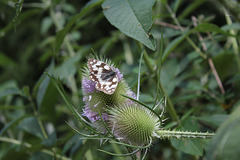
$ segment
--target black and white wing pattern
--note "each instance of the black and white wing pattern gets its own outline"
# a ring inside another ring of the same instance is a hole
[[[100,91],[102,91],[105,93],[110,95],[114,93],[117,87],[118,83],[118,81],[117,72],[116,72],[107,64],[99,60],[93,59],[88,59],[88,66],[90,74],[91,75],[89,75],[92,81],[96,82],[95,88]]]

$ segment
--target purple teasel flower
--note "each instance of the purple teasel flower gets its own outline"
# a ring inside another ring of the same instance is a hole
[[[100,112],[104,121],[108,121],[108,117],[107,108],[109,108],[117,106],[122,106],[122,104],[127,103],[133,103],[132,101],[120,95],[121,94],[128,95],[129,97],[136,98],[134,92],[132,92],[123,78],[123,74],[113,65],[107,62],[101,61],[102,62],[109,66],[114,72],[115,70],[118,80],[118,85],[114,93],[110,95],[96,89],[96,82],[92,81],[90,77],[89,76],[89,68],[85,67],[83,71],[82,83],[83,99],[84,103],[85,101],[85,105],[83,108],[83,113],[82,115],[87,117],[91,122],[101,121],[101,118],[99,114]]]

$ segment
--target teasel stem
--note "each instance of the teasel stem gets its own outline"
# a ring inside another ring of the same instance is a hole
[[[210,133],[206,132],[205,133],[197,132],[183,131],[179,131],[163,130],[160,130],[156,131],[156,137],[161,138],[159,139],[172,138],[211,138],[215,135],[214,133]]]

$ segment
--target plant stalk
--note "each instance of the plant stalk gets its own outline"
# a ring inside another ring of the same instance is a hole
[[[167,98],[167,109],[169,113],[171,118],[179,124],[180,124],[180,120],[175,109],[171,100],[164,88],[161,83],[162,82],[158,82],[157,77],[157,75],[156,77],[155,75],[154,80],[156,83],[157,84],[158,84],[161,89],[163,93]],[[152,66],[149,58],[146,52],[147,51],[144,51],[143,58],[147,67],[151,74],[156,75],[155,73],[156,72]]]
[[[5,137],[0,137],[0,141],[14,144],[18,145],[22,145],[28,148],[32,148],[33,147],[32,144],[24,142],[18,140]],[[47,154],[51,156],[55,156],[55,158],[65,160],[70,160],[70,158],[68,158],[62,155],[58,154],[55,153],[46,149],[42,149],[39,151]]]
[[[178,131],[164,130],[158,130],[156,133],[158,138],[162,139],[169,138],[211,138],[216,134],[212,133],[207,133],[209,132],[204,133],[198,132],[182,131]]]

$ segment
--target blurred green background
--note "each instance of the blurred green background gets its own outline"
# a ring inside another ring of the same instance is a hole
[[[59,77],[68,95],[80,114],[84,105],[82,100],[81,81],[82,69],[93,49],[96,53],[112,60],[124,75],[125,80],[136,94],[137,84],[138,68],[141,51],[141,45],[135,40],[124,34],[110,23],[103,13],[100,0],[90,1],[95,6],[82,10],[88,1],[45,0],[37,1],[17,1],[1,0],[0,5],[0,130],[0,159],[88,159],[122,159],[95,150],[101,148],[114,152],[125,153],[123,147],[107,143],[101,145],[99,140],[87,140],[72,131],[65,122],[72,124],[87,134],[89,134],[84,128],[74,117],[50,80],[43,72],[45,71],[56,77]],[[239,145],[240,139],[238,135],[240,128],[235,124],[239,124],[239,110],[240,68],[239,44],[240,16],[240,5],[238,0],[168,0],[157,0],[152,9],[152,15],[153,23],[150,31],[156,42],[156,47],[154,51],[145,47],[146,51],[141,70],[141,88],[140,101],[152,106],[156,98],[159,100],[167,94],[170,99],[183,126],[179,126],[174,119],[170,118],[165,121],[164,127],[170,129],[183,129],[193,131],[218,132],[212,141],[184,140],[156,140],[145,159],[227,159],[232,156],[236,160],[239,156]],[[160,79],[164,92],[159,92],[158,85],[155,80],[159,67],[161,71]],[[161,38],[161,30],[163,30],[163,57],[159,55],[161,48],[160,44]],[[85,13],[70,24],[72,19],[83,12]],[[65,35],[61,31],[69,25],[71,25]],[[166,111],[163,118],[172,117]],[[191,33],[185,33],[191,29]],[[60,38],[64,39],[62,44]],[[226,138],[226,143],[222,142]],[[161,69],[160,63],[162,57]]]

